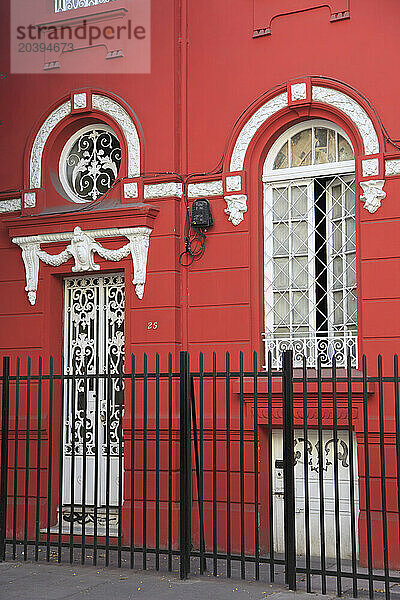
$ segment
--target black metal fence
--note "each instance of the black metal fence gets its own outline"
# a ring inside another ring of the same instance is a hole
[[[359,372],[351,367],[350,356],[346,368],[337,368],[334,356],[331,365],[308,369],[305,356],[301,368],[293,368],[292,351],[283,354],[281,371],[272,369],[271,356],[266,368],[261,369],[255,352],[247,366],[243,354],[222,357],[200,355],[195,359],[182,351],[175,369],[173,355],[155,357],[150,369],[148,357],[132,358],[124,373],[74,372],[55,371],[51,358],[45,369],[42,361],[3,358],[2,386],[0,559],[52,560],[180,571],[182,579],[194,572],[285,582],[290,589],[357,594],[383,592],[387,598],[400,587],[400,421],[398,359],[384,365],[380,356],[368,375],[365,356]]]

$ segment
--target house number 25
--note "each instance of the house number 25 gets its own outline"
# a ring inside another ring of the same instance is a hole
[[[150,322],[152,321],[148,322],[147,327],[148,330],[154,330],[158,329],[158,322]]]

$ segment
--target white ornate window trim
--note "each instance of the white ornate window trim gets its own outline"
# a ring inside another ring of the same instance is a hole
[[[92,99],[92,108],[106,114],[115,120],[120,127],[127,143],[128,160],[127,177],[132,178],[140,176],[140,142],[138,133],[134,122],[129,114],[123,106],[111,98],[98,94],[93,94]],[[42,124],[36,136],[32,146],[29,163],[30,167],[29,181],[31,189],[36,189],[42,187],[42,161],[44,149],[47,141],[51,133],[58,124],[66,117],[71,114],[71,101],[68,100],[54,110],[45,120]]]
[[[363,140],[365,155],[377,154],[380,150],[379,145],[379,139],[372,121],[363,107],[351,97],[344,93],[328,87],[312,85],[312,100],[327,104],[344,112],[352,121],[358,130]],[[253,138],[262,125],[273,115],[283,108],[288,107],[288,96],[286,92],[280,94],[269,100],[256,111],[248,120],[244,125],[237,137],[231,157],[230,166],[230,171],[239,171],[243,169],[245,157],[249,146]]]
[[[119,261],[131,254],[134,268],[134,277],[133,282],[138,299],[143,299],[146,277],[147,259],[151,229],[147,227],[123,228],[92,230],[83,232],[80,227],[75,227],[73,232],[46,234],[13,238],[12,242],[18,245],[22,251],[22,258],[25,266],[26,278],[26,289],[30,304],[35,305],[38,285],[39,265],[40,261],[52,266],[57,267],[66,262],[72,257],[75,263],[71,270],[75,272],[95,271],[100,270],[100,266],[94,262],[94,252],[107,261]],[[106,249],[95,238],[109,238],[111,237],[125,237],[129,240],[127,244],[117,249]],[[70,241],[69,245],[60,254],[52,255],[41,249],[41,244],[46,244],[62,241]]]

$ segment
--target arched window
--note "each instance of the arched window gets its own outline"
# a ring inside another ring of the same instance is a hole
[[[285,349],[293,349],[295,362],[301,363],[303,354],[307,357],[307,366],[315,366],[319,355],[323,364],[330,364],[332,356],[336,354],[337,364],[345,364],[349,352],[354,366],[357,359],[356,243],[355,236],[355,165],[352,145],[345,133],[336,125],[327,121],[314,120],[294,125],[274,143],[265,161],[263,174],[264,190],[264,219],[265,333],[266,351],[272,351],[274,365],[277,366],[280,354]]]

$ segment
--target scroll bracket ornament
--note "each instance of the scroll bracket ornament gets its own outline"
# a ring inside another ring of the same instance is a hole
[[[234,226],[237,226],[244,218],[243,214],[247,211],[247,196],[242,194],[234,195],[225,196],[224,198],[227,204],[227,207],[224,212],[228,215],[228,220],[231,221]]]
[[[96,253],[105,260],[117,262],[125,258],[130,254],[133,262],[135,291],[139,299],[143,298],[146,276],[147,259],[151,229],[147,227],[141,227],[117,229],[92,230],[85,232],[77,225],[72,233],[59,233],[13,238],[13,242],[21,248],[26,276],[26,290],[30,304],[34,305],[36,301],[40,262],[56,267],[66,262],[72,257],[75,261],[71,272],[99,271],[101,266],[94,262],[94,254]],[[106,249],[94,238],[113,237],[119,237],[122,236],[128,238],[128,243],[117,249]],[[52,255],[41,249],[41,244],[71,240],[69,244],[61,253]]]
[[[361,200],[364,201],[364,207],[371,213],[375,213],[381,205],[381,201],[386,197],[386,192],[382,189],[385,182],[385,180],[368,180],[360,182],[360,186],[362,187],[363,193],[360,197]]]

